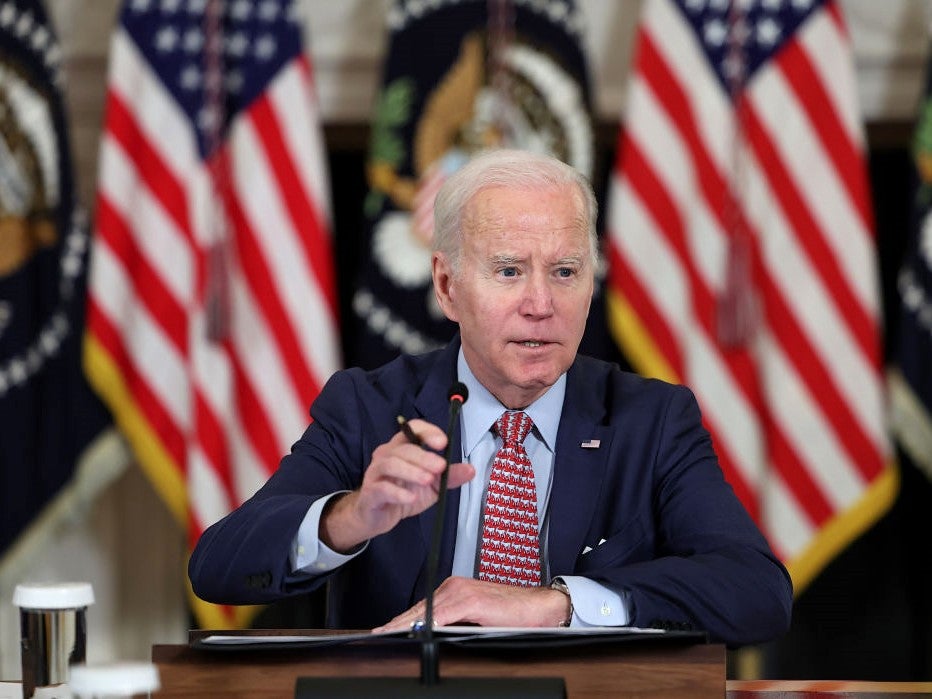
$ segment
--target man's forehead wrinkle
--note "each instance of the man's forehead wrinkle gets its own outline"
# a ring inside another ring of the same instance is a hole
[[[488,230],[497,231],[504,230],[514,224],[499,210],[486,207],[474,207],[464,218],[464,226],[472,230]]]
[[[516,220],[497,213],[486,215],[475,214],[463,219],[463,228],[468,231],[477,232],[506,233],[510,231],[524,231],[527,227],[537,228],[538,224],[533,218],[534,214],[528,214]],[[564,225],[552,225],[544,230],[554,236],[565,231],[586,233],[581,219]]]

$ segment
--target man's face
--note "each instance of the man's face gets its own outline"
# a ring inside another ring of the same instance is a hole
[[[590,244],[577,192],[571,187],[537,190],[518,190],[502,187],[491,187],[480,191],[468,202],[462,218],[462,252],[458,271],[455,275],[444,253],[434,253],[433,274],[435,291],[446,316],[459,324],[465,358],[479,381],[508,408],[523,408],[544,393],[572,363],[583,334],[594,285]]]

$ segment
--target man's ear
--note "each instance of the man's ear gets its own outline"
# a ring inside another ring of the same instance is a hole
[[[444,253],[435,251],[431,258],[433,287],[438,304],[448,319],[454,322],[458,322],[458,315],[455,308],[455,302],[454,277],[452,268]]]

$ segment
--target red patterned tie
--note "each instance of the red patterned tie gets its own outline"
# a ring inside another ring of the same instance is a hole
[[[540,555],[537,510],[537,500],[533,469],[523,442],[534,423],[524,412],[505,412],[495,423],[504,443],[495,456],[490,476],[484,519],[480,556],[479,579],[517,586],[536,586],[540,584]]]

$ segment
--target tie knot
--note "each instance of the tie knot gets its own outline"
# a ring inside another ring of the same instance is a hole
[[[534,424],[528,415],[522,411],[505,411],[496,422],[498,433],[502,438],[505,443],[522,443]]]

